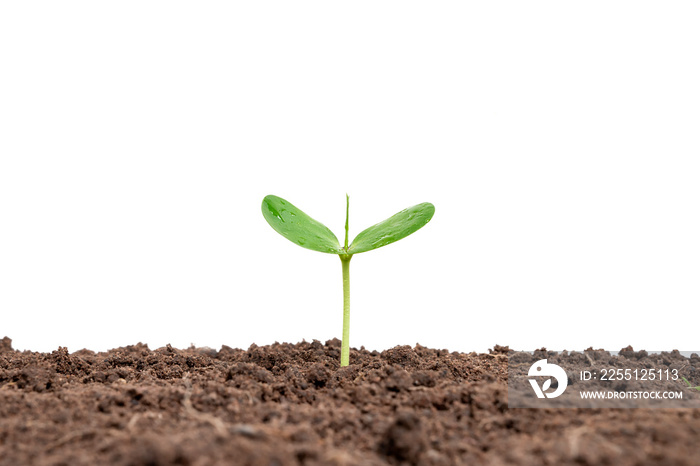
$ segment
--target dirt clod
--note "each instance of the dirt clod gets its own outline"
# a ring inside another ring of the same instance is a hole
[[[3,337],[3,338],[0,342],[0,353],[8,351],[13,351],[12,344],[11,346],[12,341],[11,339],[7,337]]]

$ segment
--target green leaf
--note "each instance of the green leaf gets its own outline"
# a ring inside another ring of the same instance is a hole
[[[282,198],[272,195],[267,195],[262,202],[262,213],[266,220],[275,231],[294,243],[308,249],[326,253],[338,254],[343,253],[337,238],[327,227],[310,217],[292,204]]]
[[[392,243],[410,235],[424,226],[431,220],[435,211],[433,204],[426,202],[406,209],[379,223],[359,233],[352,243],[348,250],[348,254],[356,254],[372,250]]]

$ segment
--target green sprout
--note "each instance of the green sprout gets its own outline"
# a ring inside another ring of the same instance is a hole
[[[273,229],[292,242],[305,248],[325,253],[336,254],[340,257],[342,268],[343,292],[343,327],[341,351],[341,366],[347,366],[349,362],[350,285],[349,276],[349,265],[353,255],[369,251],[390,244],[406,237],[423,227],[432,219],[435,209],[431,203],[422,203],[408,208],[377,224],[366,229],[357,235],[350,246],[348,246],[349,216],[349,196],[346,195],[345,243],[342,248],[334,233],[324,225],[315,220],[287,201],[274,195],[268,195],[262,201],[262,214]]]
[[[687,379],[685,377],[681,377],[683,381],[687,384],[688,388],[692,390],[696,390],[700,391],[700,386],[692,386],[691,382]]]

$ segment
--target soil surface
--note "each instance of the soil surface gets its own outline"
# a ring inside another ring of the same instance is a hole
[[[175,349],[169,346],[152,350],[141,343],[100,353],[83,350],[72,353],[61,347],[49,354],[13,350],[9,338],[0,340],[0,465],[395,465],[402,464],[435,465],[471,464],[504,465],[574,464],[579,465],[700,465],[700,409],[509,409],[507,397],[508,358],[514,354],[497,345],[489,354],[467,354],[404,345],[382,352],[351,350],[351,366],[339,368],[340,342],[336,340],[249,347],[247,351],[223,346],[219,351],[206,348]]]

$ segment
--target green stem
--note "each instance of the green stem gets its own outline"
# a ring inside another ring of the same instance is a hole
[[[344,248],[347,253],[348,245],[348,241],[349,219],[349,196],[346,192],[346,213],[345,234],[345,239]]]
[[[342,265],[343,287],[343,327],[341,349],[341,367],[349,365],[349,336],[350,314],[350,270],[349,268],[352,255],[340,255]]]

